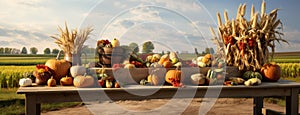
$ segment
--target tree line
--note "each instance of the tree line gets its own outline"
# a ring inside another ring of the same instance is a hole
[[[29,52],[26,47],[21,48],[21,50],[16,48],[11,48],[7,47],[3,48],[5,47],[0,47],[0,54],[37,54],[38,50],[36,47],[33,47],[29,48]],[[52,52],[50,48],[45,48],[43,52],[45,54],[58,54],[59,50],[59,49],[54,48],[53,50],[52,48]]]
[[[21,50],[14,48],[5,47],[0,47],[0,54],[37,54],[38,50],[36,47],[33,47],[29,48],[29,52],[26,47],[21,48]],[[155,49],[154,45],[151,41],[147,41],[142,44],[142,48],[141,53],[153,53],[154,48]],[[129,52],[138,53],[140,52],[139,45],[136,43],[133,42],[128,45],[122,45],[121,47],[125,49]],[[60,50],[55,48],[51,50],[50,48],[46,48],[43,50],[43,54],[58,54]],[[88,54],[96,53],[96,48],[92,48],[86,47],[82,51]],[[213,48],[206,48],[205,51],[202,52],[202,54],[213,53],[215,53],[214,52]],[[199,54],[196,47],[195,49],[195,53],[198,54]],[[164,53],[164,51],[161,52]]]

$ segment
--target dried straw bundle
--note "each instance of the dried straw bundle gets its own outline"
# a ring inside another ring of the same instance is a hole
[[[90,33],[94,30],[90,27],[85,28],[78,33],[78,30],[76,29],[72,30],[70,33],[67,25],[65,22],[65,27],[64,31],[60,26],[58,28],[59,34],[56,34],[56,36],[49,36],[57,41],[54,42],[65,52],[63,53],[74,54],[81,54],[81,52],[84,47],[84,42],[88,39],[90,34]]]
[[[250,20],[248,22],[244,17],[246,9],[246,4],[240,5],[237,14],[236,19],[229,20],[227,15],[227,11],[224,11],[224,16],[225,22],[223,23],[221,19],[220,13],[217,13],[218,21],[218,31],[219,37],[217,37],[213,29],[211,27],[210,29],[214,37],[213,40],[216,43],[220,50],[219,53],[225,55],[226,55],[226,61],[227,65],[231,66],[235,66],[239,68],[239,70],[251,70],[255,71],[260,69],[263,64],[268,63],[269,59],[269,47],[271,50],[271,58],[273,58],[273,54],[275,50],[275,41],[280,42],[280,41],[288,43],[286,40],[282,39],[283,33],[278,30],[282,30],[282,25],[281,21],[277,17],[277,13],[278,9],[274,9],[268,14],[265,13],[266,2],[262,1],[261,10],[260,14],[254,11],[256,10],[252,4]]]

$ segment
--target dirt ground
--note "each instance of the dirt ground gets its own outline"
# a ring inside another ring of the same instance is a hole
[[[79,106],[55,111],[51,111],[42,113],[42,115],[79,115],[77,114],[86,115],[92,115],[96,114],[107,115],[117,115],[121,114],[132,115],[138,115],[143,114],[141,115],[166,114],[170,114],[175,115],[179,114],[186,115],[196,115],[200,114],[211,115],[253,115],[253,99],[248,99],[242,98],[238,99],[226,98],[215,99],[217,100],[211,99],[205,100],[201,98],[197,98],[195,99],[171,99],[173,100],[165,99],[156,99],[136,101],[125,101],[107,102],[109,101],[101,102],[91,102],[87,103],[83,106]],[[264,103],[264,108],[271,109],[276,111],[285,113],[285,107],[282,107],[276,104]]]

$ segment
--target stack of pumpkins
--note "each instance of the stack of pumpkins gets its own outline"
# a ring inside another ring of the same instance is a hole
[[[63,86],[70,86],[74,85],[76,87],[90,87],[94,86],[94,81],[95,83],[94,77],[85,74],[87,73],[86,68],[83,66],[77,65],[73,66],[70,64],[72,63],[65,60],[59,60],[58,58],[56,59],[51,59],[47,61],[46,61],[45,65],[39,64],[36,66],[36,70],[33,73],[33,74],[36,78],[35,79],[35,83],[38,85],[48,85],[49,87],[53,87],[59,84]]]

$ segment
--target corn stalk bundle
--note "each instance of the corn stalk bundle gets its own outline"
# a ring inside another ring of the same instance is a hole
[[[277,17],[277,13],[278,9],[272,10],[269,14],[265,13],[266,4],[263,0],[261,7],[261,13],[255,12],[255,8],[252,4],[250,19],[249,21],[244,18],[246,10],[246,4],[240,5],[237,12],[236,19],[229,20],[228,18],[227,11],[224,11],[224,18],[225,22],[223,23],[221,19],[220,13],[217,13],[218,23],[218,32],[219,36],[217,37],[213,29],[211,27],[210,29],[214,37],[213,40],[217,45],[220,49],[224,49],[220,52],[226,56],[226,62],[228,66],[235,66],[239,68],[239,70],[251,70],[255,71],[260,69],[263,64],[268,63],[269,57],[273,58],[273,55],[275,51],[275,41],[280,42],[287,42],[286,40],[282,39],[283,33],[278,30],[282,30],[282,25],[281,21]],[[269,47],[271,50],[271,55],[269,55]]]
[[[72,30],[72,32],[70,32],[66,23],[65,24],[65,28],[63,29],[59,26],[58,28],[59,34],[56,34],[56,36],[49,36],[57,41],[54,42],[65,52],[63,53],[74,54],[81,54],[81,52],[84,47],[84,42],[88,39],[89,35],[89,34],[94,30],[90,27],[85,28],[78,33],[78,30],[76,29]]]

